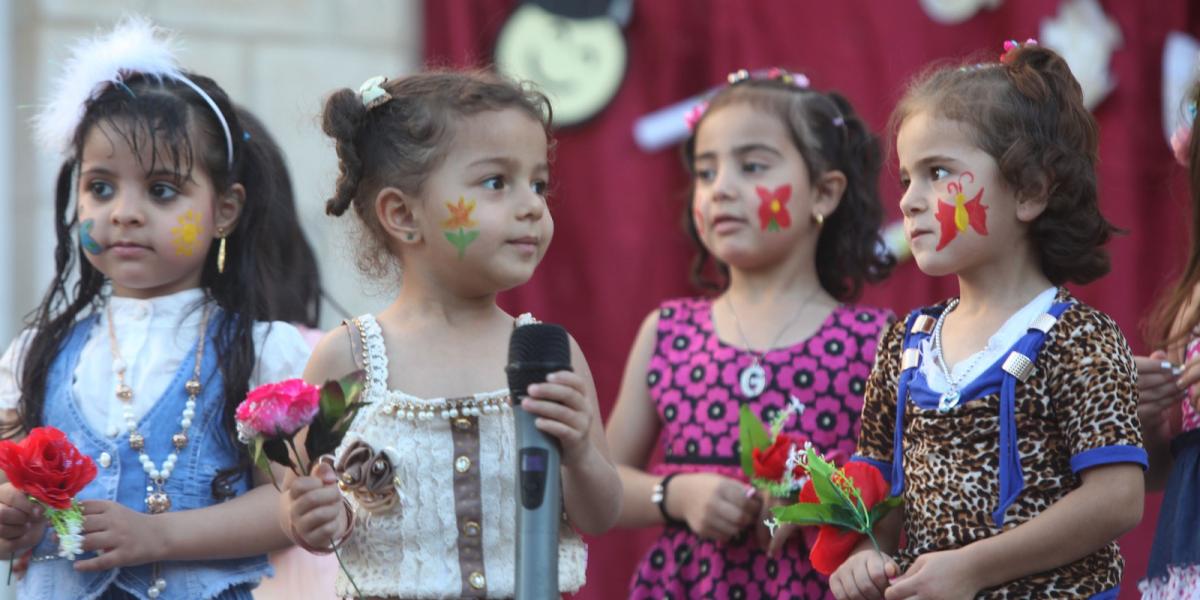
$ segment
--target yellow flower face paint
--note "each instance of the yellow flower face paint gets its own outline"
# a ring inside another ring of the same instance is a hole
[[[441,223],[446,238],[458,251],[459,260],[464,259],[466,248],[479,236],[479,230],[467,231],[467,228],[477,227],[478,223],[472,220],[470,216],[472,211],[476,208],[475,200],[466,200],[460,196],[457,203],[448,202],[444,203],[450,212],[450,216]]]
[[[194,211],[190,210],[178,218],[178,226],[171,228],[176,256],[192,256],[199,244],[200,239],[204,232],[204,228],[200,222],[200,215]]]

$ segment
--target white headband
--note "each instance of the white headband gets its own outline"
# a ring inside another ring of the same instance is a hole
[[[52,98],[34,118],[36,136],[40,144],[49,151],[65,156],[70,154],[73,137],[85,112],[85,105],[109,85],[122,84],[127,76],[138,74],[159,80],[172,79],[187,86],[198,94],[212,110],[223,130],[229,168],[233,163],[233,139],[227,120],[211,96],[183,74],[177,63],[175,37],[169,32],[157,27],[144,17],[131,16],[123,19],[108,34],[100,34],[73,47],[62,74],[56,81]]]

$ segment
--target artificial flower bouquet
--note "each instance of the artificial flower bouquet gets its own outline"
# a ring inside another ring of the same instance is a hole
[[[804,466],[795,459],[808,442],[804,436],[786,433],[781,430],[793,414],[802,413],[802,406],[794,400],[789,406],[775,415],[769,427],[765,426],[748,406],[743,406],[739,413],[739,430],[740,462],[744,473],[755,489],[768,491],[773,498],[785,499],[794,497],[806,482],[807,476]]]
[[[237,408],[235,415],[239,440],[251,447],[251,454],[256,465],[270,474],[269,462],[273,461],[290,468],[297,474],[303,476],[311,472],[312,461],[335,450],[343,438],[357,410],[365,404],[359,401],[364,387],[364,372],[358,371],[339,380],[326,382],[321,386],[311,385],[300,379],[264,384],[252,390]],[[296,434],[307,427],[307,432],[303,444],[305,452],[301,455],[295,443]]]
[[[839,468],[817,453],[809,444],[794,455],[793,460],[802,465],[808,475],[795,504],[772,508],[774,519],[767,524],[773,530],[778,523],[790,523],[808,526],[819,526],[818,536],[810,549],[810,560],[817,571],[828,576],[840,566],[864,537],[868,537],[879,552],[873,532],[874,526],[893,508],[902,505],[902,498],[889,495],[889,487],[879,469],[869,463],[853,461]]]
[[[32,502],[44,507],[46,516],[59,539],[58,555],[69,560],[82,553],[83,507],[74,497],[96,477],[97,469],[91,458],[81,453],[62,431],[50,426],[34,428],[20,443],[9,440],[0,441],[0,468],[14,487],[27,495]]]

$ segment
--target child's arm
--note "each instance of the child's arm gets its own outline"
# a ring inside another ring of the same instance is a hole
[[[279,494],[264,476],[256,478],[257,487],[243,495],[209,507],[151,515],[135,511],[118,503],[107,501],[84,501],[84,550],[105,550],[99,557],[76,562],[75,569],[81,571],[101,571],[124,566],[171,560],[198,560],[232,558],[257,555],[287,547],[290,542],[278,525],[277,515]],[[277,468],[276,477],[282,479],[285,469]]]
[[[1137,414],[1142,427],[1143,437],[1148,456],[1149,467],[1145,474],[1145,485],[1148,490],[1157,491],[1164,488],[1174,460],[1170,452],[1169,441],[1181,419],[1180,402],[1186,395],[1186,387],[1181,387],[1179,376],[1175,373],[1166,353],[1160,350],[1147,357],[1134,357],[1138,373],[1139,400]]]
[[[586,360],[573,337],[571,341],[573,371],[562,371],[550,374],[546,382],[529,386],[528,395],[522,402],[521,407],[538,417],[534,423],[538,429],[558,439],[562,447],[562,485],[566,512],[572,524],[583,533],[597,535],[611,529],[620,512],[622,484],[610,457],[602,426],[593,380]]]
[[[283,480],[283,493],[279,495],[279,523],[283,532],[297,544],[311,548],[329,548],[333,541],[343,539],[350,525],[332,467],[321,461],[309,476],[297,477],[288,469]],[[315,385],[350,374],[359,369],[353,359],[348,327],[342,326],[331,331],[317,344],[305,368],[304,380]]]
[[[624,488],[624,499],[618,525],[633,528],[664,524],[662,512],[651,500],[654,487],[664,478],[647,473],[644,469],[660,430],[659,420],[647,382],[647,371],[657,339],[658,310],[650,313],[642,323],[627,361],[618,399],[607,426],[607,434]],[[710,473],[688,473],[675,476],[669,484],[666,499],[666,510],[670,517],[684,521],[698,536],[723,541],[735,535],[759,516],[761,501],[756,497],[747,499],[746,486],[737,480]]]
[[[968,598],[981,590],[1074,562],[1100,549],[1137,525],[1141,518],[1144,492],[1141,467],[1135,464],[1122,463],[1099,466],[1081,473],[1082,485],[1029,521],[999,535],[978,541],[960,549],[924,554],[887,590],[886,599],[893,600],[917,596],[923,598]]]

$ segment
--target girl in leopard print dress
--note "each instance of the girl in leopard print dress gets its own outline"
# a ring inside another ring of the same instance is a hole
[[[933,70],[912,83],[894,114],[905,227],[918,268],[932,276],[956,275],[960,296],[914,312],[885,333],[866,391],[857,459],[878,465],[906,505],[877,526],[881,544],[893,559],[862,543],[830,579],[838,598],[1036,598],[1116,598],[1123,565],[1115,540],[1140,521],[1146,456],[1136,415],[1137,393],[1132,355],[1114,320],[1074,298],[1060,285],[1093,281],[1108,272],[1109,260],[1101,248],[1114,231],[1098,209],[1096,182],[1097,128],[1082,102],[1080,88],[1061,56],[1032,42],[1008,44],[1001,61]]]

